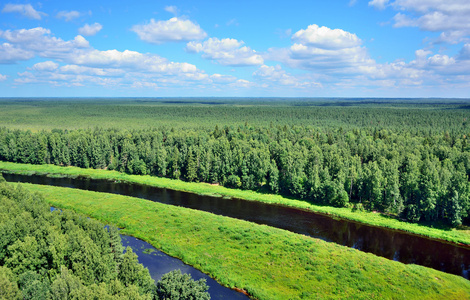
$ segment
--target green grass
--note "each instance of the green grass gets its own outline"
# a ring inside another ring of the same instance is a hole
[[[400,230],[437,239],[445,240],[451,242],[470,245],[470,230],[463,228],[454,229],[446,228],[443,229],[431,227],[420,224],[414,224],[398,220],[379,213],[358,211],[354,211],[349,208],[338,208],[326,206],[313,205],[305,201],[289,199],[279,195],[265,194],[243,190],[231,189],[220,186],[211,185],[206,183],[193,183],[159,177],[131,175],[114,171],[90,169],[83,169],[75,167],[63,167],[52,165],[39,165],[19,164],[0,161],[0,169],[11,173],[30,174],[46,174],[49,176],[67,176],[71,177],[84,176],[96,179],[101,179],[116,180],[144,184],[157,187],[189,192],[204,195],[219,196],[244,199],[252,201],[258,201],[277,204],[304,209],[328,215],[334,216],[375,226]]]
[[[444,273],[416,265],[407,265],[382,258],[353,249],[279,229],[190,209],[162,204],[131,197],[66,188],[26,184],[21,184],[29,190],[42,193],[49,204],[62,209],[72,209],[77,212],[123,228],[123,232],[145,240],[170,255],[177,257],[210,275],[226,286],[242,288],[258,299],[446,299],[462,299],[470,297],[470,282],[461,277]]]

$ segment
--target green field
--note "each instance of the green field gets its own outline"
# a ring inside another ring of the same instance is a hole
[[[71,189],[27,184],[22,185],[29,190],[43,193],[46,200],[53,206],[78,212],[122,228],[124,233],[143,239],[158,248],[209,274],[225,285],[244,289],[256,299],[343,299],[347,298],[362,299],[462,299],[470,297],[470,282],[463,278],[415,265],[406,265],[352,249],[278,229],[189,209],[161,204],[124,196]]]
[[[289,199],[279,195],[264,194],[251,191],[247,191],[227,188],[220,186],[216,186],[205,183],[184,182],[179,180],[175,180],[150,176],[139,176],[122,173],[115,171],[111,171],[91,169],[85,169],[74,167],[62,167],[51,165],[37,165],[19,164],[4,162],[0,162],[0,170],[12,173],[25,174],[46,174],[50,176],[65,176],[72,177],[83,176],[98,179],[117,180],[125,182],[130,182],[171,189],[195,193],[203,195],[222,196],[279,204],[313,211],[376,226],[401,230],[433,238],[470,245],[470,231],[466,227],[441,229],[419,224],[404,222],[379,213],[363,211],[355,211],[350,208],[338,208],[326,206],[314,205],[305,201]]]

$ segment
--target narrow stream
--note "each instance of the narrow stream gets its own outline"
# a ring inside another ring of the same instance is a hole
[[[122,243],[124,247],[130,246],[137,255],[139,262],[149,269],[151,277],[157,282],[165,274],[176,269],[180,269],[182,273],[189,274],[194,280],[198,280],[202,278],[206,279],[206,283],[209,287],[208,291],[212,300],[240,299],[249,299],[247,296],[239,292],[232,290],[221,285],[216,281],[207,275],[196,269],[190,266],[185,264],[180,260],[170,256],[158,250],[148,243],[131,236],[121,235]]]
[[[461,276],[468,279],[470,274],[470,247],[448,243],[394,230],[379,228],[355,222],[344,220],[338,220],[322,215],[293,208],[238,199],[226,199],[219,197],[212,197],[165,189],[156,188],[138,184],[122,183],[105,180],[94,180],[87,178],[54,178],[38,175],[20,175],[3,173],[4,178],[8,181],[67,187],[132,196],[162,203],[186,207],[253,222],[283,229],[351,247],[396,261],[421,265]]]
[[[232,299],[236,300],[249,299],[249,297],[242,293],[223,286],[209,276],[197,269],[184,263],[179,259],[172,257],[157,249],[148,243],[135,237],[121,234],[120,236],[124,249],[128,246],[132,248],[133,252],[138,256],[138,262],[148,269],[152,279],[156,282],[160,280],[164,274],[174,270],[181,270],[182,273],[191,275],[192,279],[195,280],[205,279],[206,283],[209,288],[208,291],[212,300],[219,300]],[[51,211],[58,209],[51,206]]]

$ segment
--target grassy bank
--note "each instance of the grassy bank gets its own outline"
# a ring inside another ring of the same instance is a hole
[[[19,164],[0,161],[0,169],[11,173],[30,174],[46,174],[50,176],[68,176],[73,177],[84,176],[96,179],[101,179],[116,180],[130,182],[206,195],[231,197],[244,199],[252,201],[258,201],[277,204],[305,209],[320,213],[336,216],[342,218],[380,227],[384,227],[404,231],[437,239],[458,243],[470,245],[470,230],[460,229],[442,229],[429,227],[421,224],[414,224],[401,221],[378,213],[358,211],[353,211],[349,208],[337,208],[325,206],[314,205],[304,201],[289,199],[279,195],[264,194],[251,191],[231,189],[220,186],[216,186],[205,183],[193,183],[159,177],[131,175],[114,171],[90,169],[83,169],[75,167],[63,167],[52,165],[39,165]]]
[[[177,257],[209,274],[225,285],[244,289],[257,299],[319,299],[323,298],[386,299],[461,299],[470,297],[470,281],[457,276],[414,265],[406,265],[352,249],[283,230],[185,208],[161,204],[130,197],[72,189],[28,184],[23,184],[28,190],[41,192],[50,204],[60,208],[71,209],[104,222],[114,224],[122,228],[124,232],[142,239],[171,255]]]

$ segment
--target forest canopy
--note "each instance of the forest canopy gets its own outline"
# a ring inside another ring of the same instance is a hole
[[[48,164],[117,170],[131,174],[160,176],[189,181],[206,182],[237,188],[280,194],[320,204],[342,207],[347,206],[397,214],[411,222],[425,220],[431,222],[442,220],[454,226],[460,225],[468,216],[470,208],[470,185],[468,179],[470,172],[470,155],[467,137],[464,133],[398,131],[374,128],[350,129],[321,129],[299,126],[274,126],[262,127],[244,125],[236,127],[176,130],[162,128],[141,130],[108,129],[58,130],[33,132],[0,128],[0,160],[14,162],[36,164]]]
[[[106,228],[100,222],[79,215],[71,211],[50,210],[49,206],[40,195],[28,192],[19,185],[15,188],[0,176],[0,299],[150,299],[162,299],[175,297],[175,293],[183,292],[187,295],[198,295],[200,299],[210,299],[205,281],[194,281],[186,276],[183,281],[181,273],[171,272],[156,284],[150,276],[148,269],[139,264],[137,257],[129,246],[123,254],[123,248],[117,228],[111,226]]]

